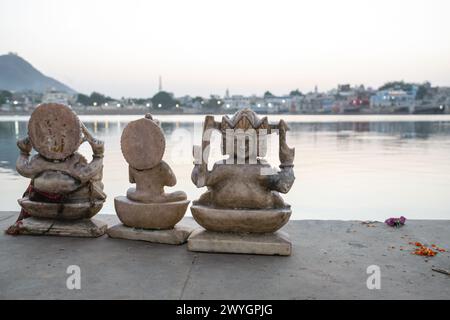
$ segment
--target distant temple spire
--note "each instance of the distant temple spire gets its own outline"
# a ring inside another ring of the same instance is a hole
[[[160,74],[159,79],[159,87],[158,88],[160,93],[162,90],[162,78]]]

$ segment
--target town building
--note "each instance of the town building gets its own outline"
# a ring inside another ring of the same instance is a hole
[[[388,109],[386,110],[398,109],[402,108],[412,113],[414,110],[416,103],[417,86],[412,86],[412,89],[408,91],[400,89],[389,89],[376,91],[370,98],[370,107],[373,109],[377,109],[382,111]]]
[[[69,105],[73,104],[75,102],[75,98],[73,94],[70,94],[66,92],[56,90],[55,88],[52,88],[48,90],[43,94],[42,101],[44,103],[59,103]]]

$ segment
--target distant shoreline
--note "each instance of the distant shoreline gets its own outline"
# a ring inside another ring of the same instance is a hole
[[[219,110],[211,112],[178,112],[157,110],[151,109],[152,110],[144,109],[125,109],[120,108],[116,109],[91,110],[87,109],[73,109],[79,115],[145,115],[147,112],[155,115],[176,115],[180,116],[185,115],[189,116],[192,115],[208,115],[212,114],[219,115],[232,114],[238,110],[229,110],[229,112],[224,112],[224,110]],[[311,116],[315,115],[322,116],[326,115],[333,116],[359,115],[363,116],[374,115],[372,116],[387,115],[397,116],[400,115],[416,115],[418,114],[402,113],[391,113],[387,112],[383,113],[365,113],[357,112],[335,113],[291,113],[287,112],[283,113],[271,113],[257,112],[258,114],[265,115],[300,115]],[[24,116],[31,115],[31,111],[16,110],[12,111],[0,110],[0,116]],[[426,115],[444,115],[450,113],[435,113],[432,112],[428,113],[419,113]]]

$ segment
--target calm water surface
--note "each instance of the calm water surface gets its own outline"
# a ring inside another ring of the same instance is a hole
[[[383,220],[387,217],[403,215],[415,219],[450,219],[450,116],[444,115],[434,116],[295,116],[282,116],[289,123],[291,130],[288,134],[288,144],[296,149],[295,170],[296,180],[289,194],[283,196],[287,202],[293,206],[293,219],[304,219]],[[184,190],[190,199],[196,199],[205,189],[197,189],[190,180],[192,166],[191,145],[200,143],[202,116],[158,116],[165,133],[167,146],[164,158],[171,166],[178,179],[177,187],[168,190]],[[105,141],[106,147],[104,162],[104,184],[108,198],[101,213],[114,213],[113,198],[118,195],[124,195],[129,186],[127,165],[120,152],[120,135],[126,123],[141,116],[81,116],[80,118],[97,137]],[[15,140],[26,135],[28,117],[8,117],[2,116],[0,122],[0,210],[19,210],[16,200],[24,192],[29,181],[15,173],[15,163],[18,153]],[[267,158],[273,166],[278,166],[276,137],[270,145],[275,153]],[[220,158],[218,135],[213,139],[212,161]],[[83,144],[80,151],[90,159],[91,152],[87,144]],[[268,116],[270,121],[277,122],[281,116]]]

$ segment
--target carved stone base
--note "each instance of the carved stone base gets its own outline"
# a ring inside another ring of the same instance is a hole
[[[119,196],[114,199],[115,210],[121,222],[128,226],[146,229],[160,229],[164,230],[173,228],[183,217],[189,204],[189,200],[165,203],[142,203],[133,201],[124,196]]]
[[[94,219],[70,220],[55,220],[30,217],[21,221],[15,223],[11,228],[14,228],[16,235],[45,235],[58,236],[81,237],[98,237],[105,234],[107,227],[107,223]]]
[[[195,228],[178,223],[174,228],[165,230],[157,230],[143,229],[128,227],[122,224],[118,224],[108,229],[107,233],[110,237],[115,238],[134,240],[138,240],[150,242],[155,243],[178,245],[185,243],[192,232]]]
[[[63,204],[43,202],[31,201],[27,196],[18,200],[19,205],[30,215],[33,217],[45,219],[71,220],[88,219],[92,217],[101,210],[104,201],[97,200],[92,203],[88,202],[74,203],[67,203]]]
[[[215,208],[202,205],[194,202],[191,208],[192,215],[198,224],[199,224],[208,230],[219,232],[229,232],[233,231],[238,232],[261,233],[272,233],[278,230],[287,223],[291,215],[290,205],[284,208],[274,209],[235,209]]]
[[[273,233],[258,234],[254,233],[226,233],[209,231],[202,229],[198,229],[192,233],[188,240],[188,250],[193,251],[207,252],[224,253],[239,253],[248,254],[271,255],[278,255],[287,256],[291,255],[291,243],[287,233],[280,231]]]

